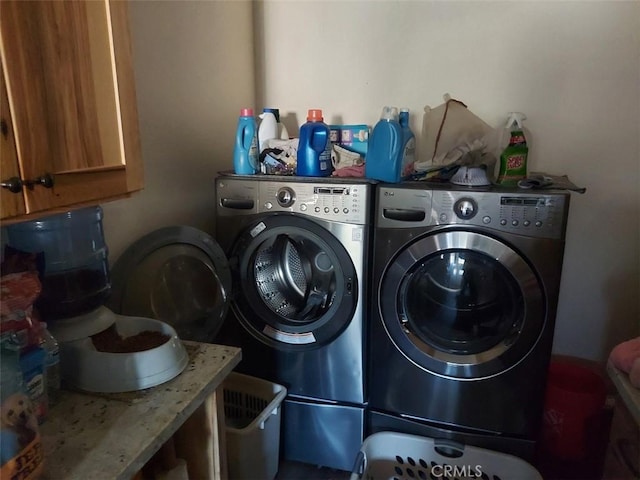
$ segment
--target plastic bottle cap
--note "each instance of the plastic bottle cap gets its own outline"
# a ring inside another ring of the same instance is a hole
[[[398,118],[398,111],[396,107],[392,107],[386,106],[382,109],[381,119],[386,120],[397,120]]]
[[[316,122],[319,121],[323,121],[323,114],[321,109],[309,109],[308,112],[307,121],[312,121]]]
[[[515,124],[518,128],[522,128],[524,120],[527,118],[525,114],[521,112],[509,112],[508,117],[506,128],[510,128]]]
[[[253,116],[253,109],[251,108],[242,108],[241,111],[241,116]]]
[[[263,113],[272,113],[274,116],[277,122],[280,122],[279,111],[279,109],[275,108],[264,108],[263,111]]]

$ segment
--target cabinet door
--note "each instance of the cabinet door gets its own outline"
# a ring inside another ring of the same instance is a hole
[[[2,217],[7,217],[20,215],[25,213],[25,207],[24,198],[19,191],[13,192],[9,190],[9,186],[10,182],[17,182],[19,186],[21,183],[20,178],[21,174],[19,168],[12,122],[10,112],[6,86],[4,79],[4,69],[0,68],[0,172],[5,188],[0,189],[0,212]]]
[[[6,84],[14,129],[17,155],[23,180],[29,181],[47,174],[53,175],[54,185],[50,188],[37,185],[22,190],[27,213],[64,209],[69,206],[90,203],[121,196],[142,188],[142,164],[138,134],[138,123],[128,22],[127,3],[122,1],[4,1],[0,2],[0,33]]]

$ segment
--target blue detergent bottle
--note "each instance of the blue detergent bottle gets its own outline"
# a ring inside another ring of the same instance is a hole
[[[409,122],[409,108],[404,108],[400,110],[399,117],[399,121],[402,131],[401,167],[401,180],[409,179],[415,170],[415,157],[416,145],[415,136],[410,127]]]
[[[234,173],[241,175],[252,175],[258,173],[259,169],[259,158],[257,134],[257,124],[251,108],[242,108],[237,127],[233,161]]]
[[[401,181],[402,159],[402,151],[403,143],[402,128],[398,120],[398,109],[394,107],[384,106],[380,119],[376,124],[370,136],[368,149],[365,161],[365,177],[391,183],[397,183]]]
[[[300,127],[299,142],[297,152],[297,161],[296,174],[299,176],[328,176],[332,173],[331,152],[332,145],[329,139],[330,130],[328,126],[323,120],[322,110],[318,109],[308,109],[307,122]]]

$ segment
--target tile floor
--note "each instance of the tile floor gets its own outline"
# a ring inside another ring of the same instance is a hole
[[[323,467],[307,464],[295,462],[282,462],[279,467],[279,470],[275,480],[348,480],[350,476],[350,472]]]

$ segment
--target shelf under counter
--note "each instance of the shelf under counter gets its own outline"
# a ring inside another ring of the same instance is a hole
[[[162,446],[191,418],[191,425],[202,430],[212,438],[188,447],[189,453],[207,457],[194,461],[200,465],[193,468],[207,468],[206,478],[224,477],[225,455],[219,451],[219,442],[224,443],[224,420],[222,382],[241,360],[241,350],[233,347],[184,341],[189,355],[189,363],[181,374],[169,381],[155,387],[135,392],[108,394],[62,391],[60,400],[51,410],[47,419],[40,427],[45,465],[43,479],[58,480],[63,478],[67,480],[104,479],[131,479]]]

